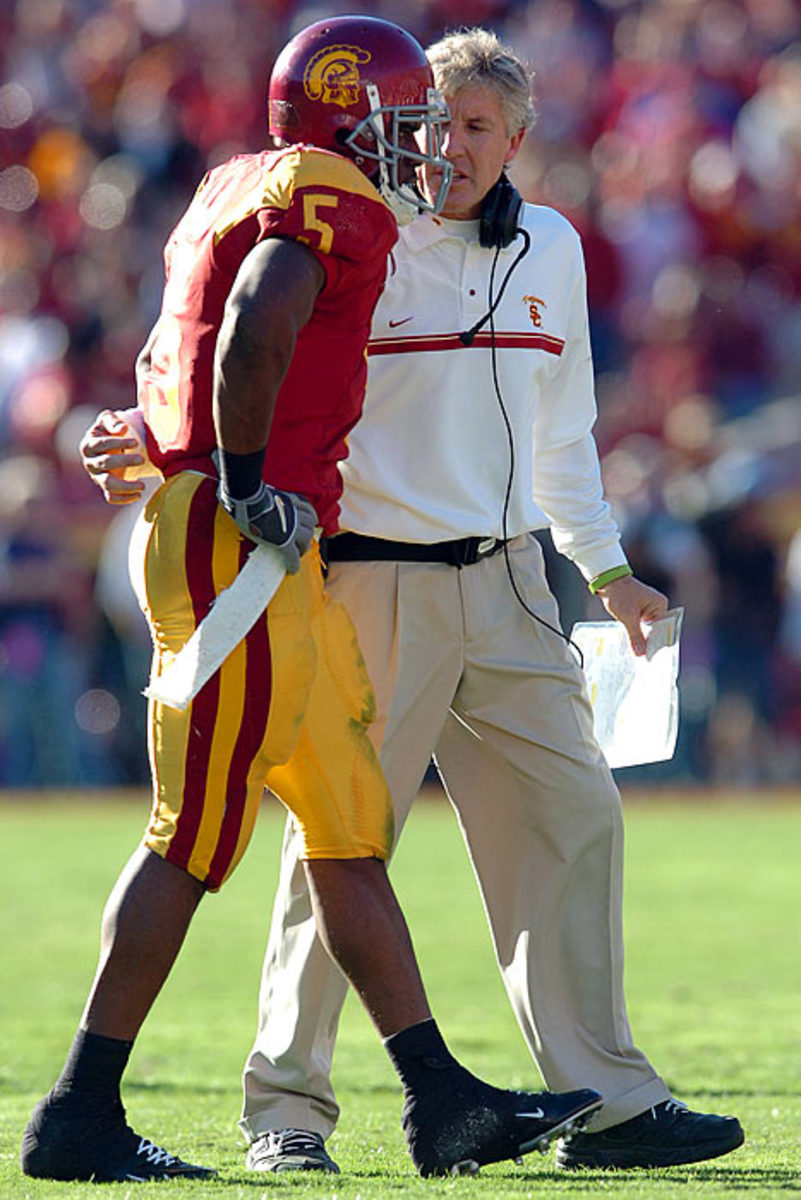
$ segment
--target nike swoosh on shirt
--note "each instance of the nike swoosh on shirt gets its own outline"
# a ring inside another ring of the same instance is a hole
[[[407,323],[413,319],[415,319],[411,316],[400,320],[389,319],[388,326],[391,328],[396,328]]]

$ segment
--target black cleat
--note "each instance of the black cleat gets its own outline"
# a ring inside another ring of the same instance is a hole
[[[558,1145],[556,1153],[556,1166],[565,1169],[588,1168],[653,1168],[700,1162],[726,1154],[740,1146],[744,1140],[744,1132],[736,1117],[696,1113],[676,1100],[667,1100],[630,1119],[596,1133],[581,1133],[568,1143]]]
[[[96,1182],[139,1182],[177,1178],[212,1178],[217,1171],[188,1163],[136,1134],[126,1123],[122,1103],[98,1113],[78,1104],[73,1097],[56,1097],[51,1094],[40,1101],[32,1114],[23,1136],[20,1158],[23,1173],[33,1177],[60,1180],[86,1180]]]
[[[552,1140],[559,1136],[569,1136],[584,1125],[591,1115],[601,1107],[603,1097],[595,1090],[585,1089],[564,1093],[530,1093],[502,1090],[483,1083],[458,1065],[444,1072],[443,1087],[407,1101],[404,1107],[403,1126],[410,1152],[418,1172],[423,1176],[475,1174],[482,1165],[519,1157],[535,1149],[545,1152]]]

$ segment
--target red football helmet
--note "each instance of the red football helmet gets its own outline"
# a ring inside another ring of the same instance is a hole
[[[450,117],[441,93],[434,88],[432,71],[421,46],[408,32],[386,20],[364,16],[343,16],[317,22],[300,31],[285,47],[274,64],[269,87],[269,133],[286,143],[301,142],[351,156],[369,177],[378,176],[375,182],[388,202],[397,197],[407,205],[439,213],[444,202],[453,169],[442,157],[443,127]],[[414,187],[414,167],[428,161],[442,172],[437,195],[429,203]]]

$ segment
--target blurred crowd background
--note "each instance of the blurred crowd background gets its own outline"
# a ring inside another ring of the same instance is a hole
[[[465,23],[491,26],[534,67],[537,119],[512,174],[525,197],[563,210],[581,232],[586,252],[604,478],[637,573],[684,606],[679,744],[673,762],[620,774],[653,782],[754,786],[801,780],[801,7],[796,0],[408,0],[317,5],[274,0],[5,0],[0,15],[0,786],[131,784],[146,779],[143,697],[149,660],[147,632],[127,585],[124,535],[132,514],[107,508],[79,465],[77,442],[97,409],[133,404],[132,363],[158,311],[164,241],[204,171],[233,153],[265,146],[264,94],[271,63],[288,36],[314,19],[356,9],[405,24],[424,44]],[[550,562],[566,625],[603,615],[569,564]]]

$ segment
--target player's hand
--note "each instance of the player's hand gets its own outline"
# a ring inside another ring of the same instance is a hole
[[[84,435],[79,446],[83,466],[91,478],[100,488],[108,504],[123,505],[140,500],[144,487],[142,476],[156,472],[146,456],[142,413],[137,409],[123,410],[124,416],[112,410],[103,410]]]
[[[219,491],[220,502],[245,535],[257,542],[264,542],[275,546],[282,552],[288,573],[293,574],[299,570],[300,557],[309,549],[317,522],[316,510],[306,498],[298,494],[278,490],[262,482],[258,491],[246,499],[236,499],[228,494],[221,483]]]
[[[664,616],[668,610],[669,605],[667,597],[657,590],[631,576],[625,576],[608,584],[597,592],[608,613],[623,624],[627,631],[633,652],[637,656],[645,655],[647,632],[642,627]]]

